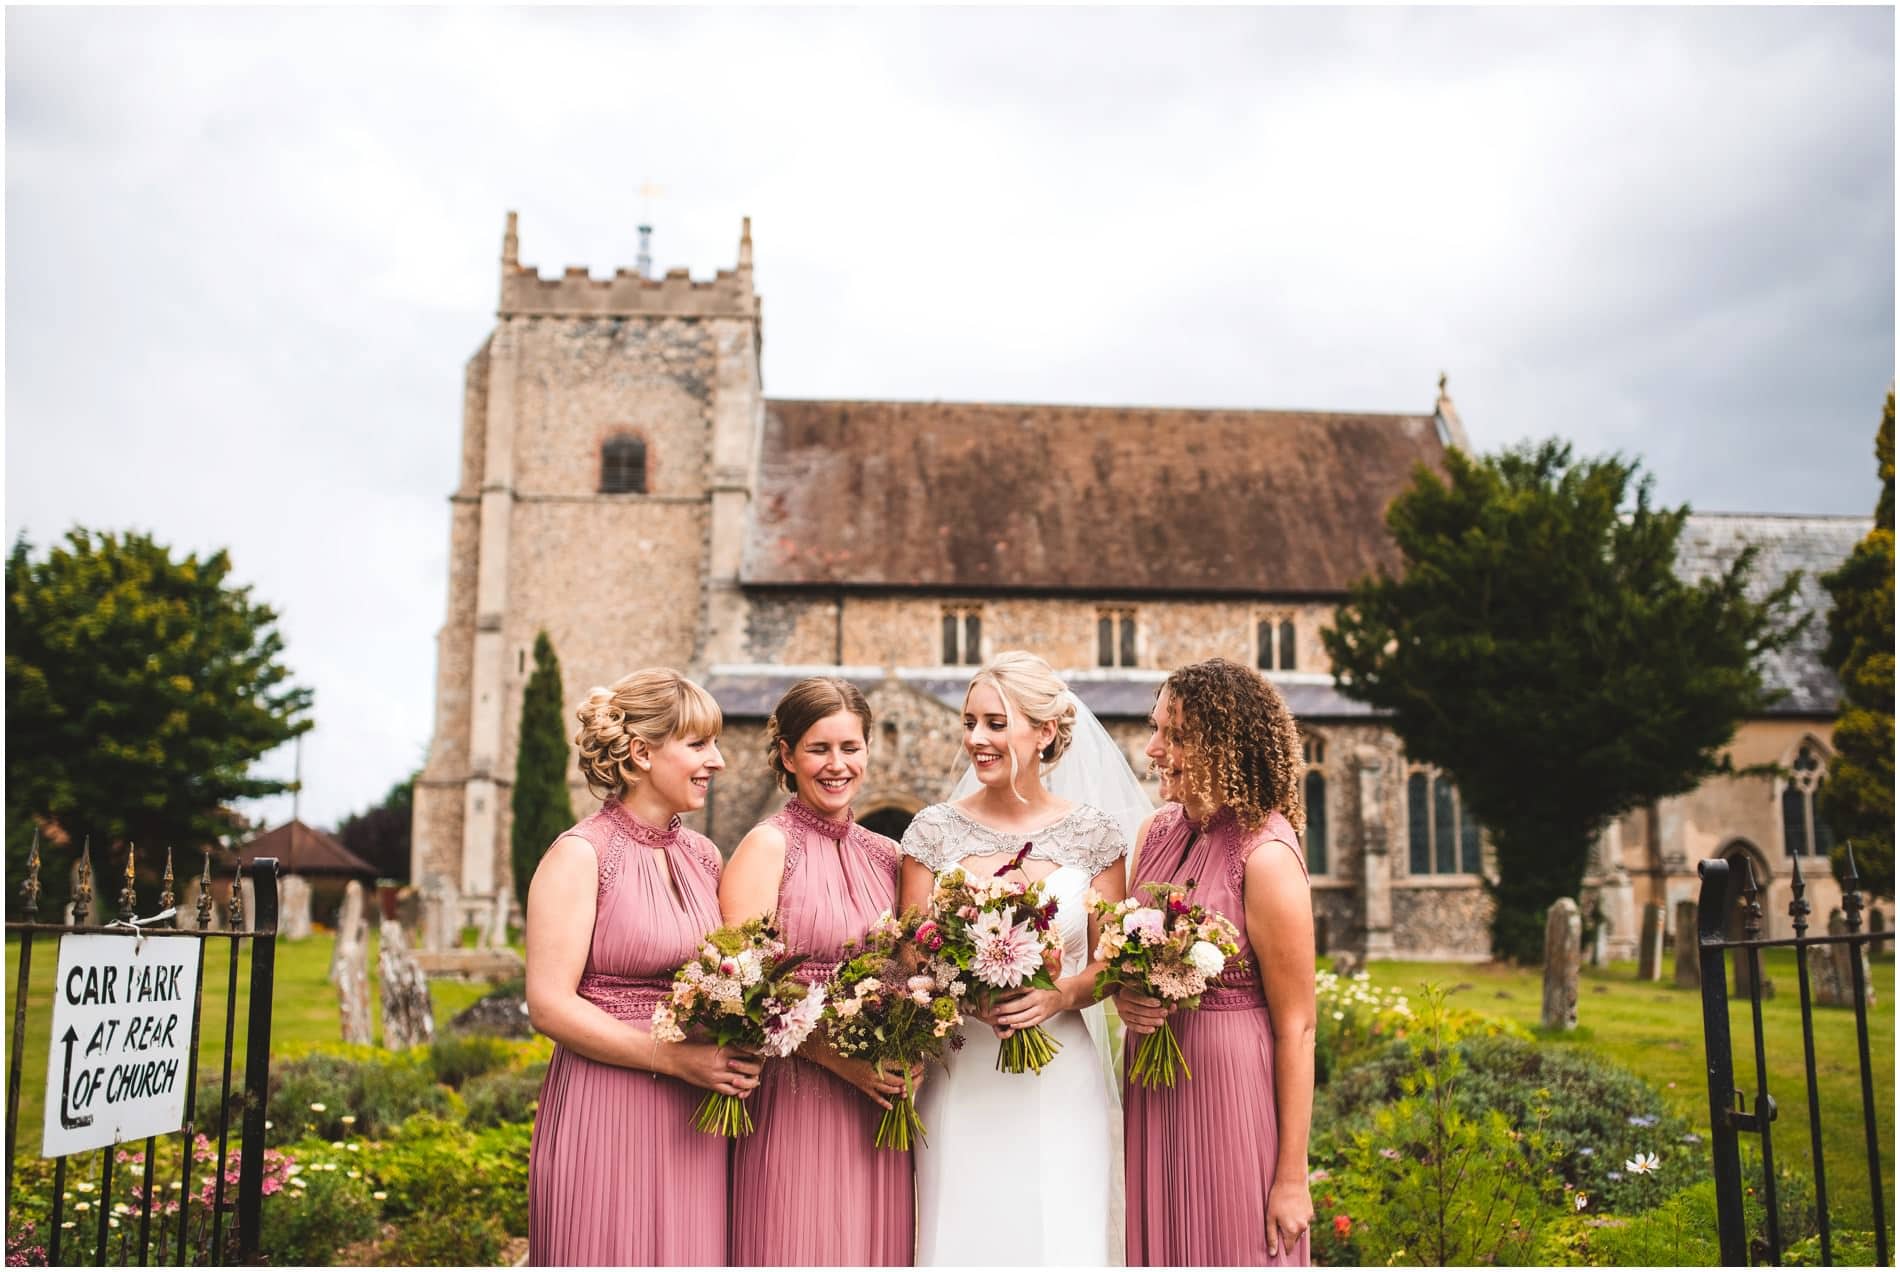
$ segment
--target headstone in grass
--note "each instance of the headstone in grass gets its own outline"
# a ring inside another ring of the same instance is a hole
[[[506,888],[497,888],[492,906],[488,908],[487,922],[479,944],[480,948],[504,948],[508,946],[509,919],[514,898],[512,891]]]
[[[1652,902],[1644,905],[1639,944],[1638,980],[1644,982],[1660,981],[1661,975],[1665,911],[1661,904]]]
[[[367,963],[367,939],[347,939],[340,933],[337,946],[340,957],[336,983],[338,993],[341,1038],[345,1044],[368,1045],[373,1043]]]
[[[432,952],[445,951],[459,946],[461,933],[460,906],[454,885],[442,875],[432,875],[424,880],[421,891],[421,949]]]
[[[379,958],[384,1048],[402,1050],[433,1042],[433,1014],[427,976],[417,964],[399,922],[384,921],[379,930],[380,950]]]
[[[280,879],[280,903],[279,937],[285,940],[307,940],[312,934],[312,892],[308,879],[302,875],[288,874]]]
[[[327,983],[338,984],[339,971],[347,948],[352,941],[366,944],[367,938],[366,892],[359,880],[351,880],[346,886],[336,925],[336,938]]]
[[[1578,985],[1581,957],[1581,917],[1575,900],[1565,897],[1552,904],[1548,913],[1545,948],[1541,1023],[1546,1029],[1571,1030],[1577,1026]]]
[[[1698,928],[1698,906],[1695,900],[1684,899],[1677,902],[1675,914],[1675,983],[1678,987],[1695,989],[1700,987]]]

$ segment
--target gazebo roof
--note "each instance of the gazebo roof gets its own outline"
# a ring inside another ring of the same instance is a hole
[[[378,872],[374,867],[353,853],[333,836],[294,819],[265,833],[241,846],[235,853],[241,867],[261,857],[276,857],[283,874],[375,876]]]

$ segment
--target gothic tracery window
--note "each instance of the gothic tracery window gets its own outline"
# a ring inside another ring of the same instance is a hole
[[[1407,780],[1409,868],[1412,875],[1478,874],[1482,868],[1482,830],[1475,818],[1463,810],[1461,797],[1448,777],[1430,767],[1414,767]]]
[[[1789,855],[1826,855],[1832,851],[1832,833],[1817,807],[1817,797],[1826,783],[1826,765],[1817,744],[1804,741],[1790,767],[1791,773],[1782,790],[1781,801],[1785,851]]]

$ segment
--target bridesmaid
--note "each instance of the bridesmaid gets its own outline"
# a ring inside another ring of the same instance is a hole
[[[1223,658],[1179,668],[1166,681],[1153,708],[1147,753],[1160,776],[1163,805],[1143,827],[1130,866],[1130,895],[1147,881],[1197,882],[1192,897],[1236,922],[1240,952],[1195,1010],[1171,1018],[1193,1078],[1170,1089],[1125,1088],[1126,1234],[1129,1266],[1238,1265],[1302,1266],[1310,1263],[1308,1229],[1313,1213],[1308,1184],[1307,1148],[1314,1079],[1314,939],[1309,886],[1296,832],[1305,824],[1297,728],[1280,694],[1258,672]],[[1123,990],[1116,1001],[1132,1048],[1172,1010],[1159,1001]]]
[[[911,1265],[914,1223],[911,1155],[873,1146],[880,1115],[903,1088],[902,1071],[881,1072],[867,1061],[839,1056],[816,1035],[791,1060],[768,1063],[751,1108],[757,1130],[736,1144],[732,1193],[732,1265]],[[854,823],[852,804],[862,785],[873,716],[860,690],[840,678],[810,677],[790,687],[767,724],[768,759],[778,784],[793,796],[781,810],[751,830],[736,849],[720,887],[721,908],[728,924],[774,913],[788,947],[811,956],[798,973],[808,980],[825,980],[836,970],[844,942],[861,937],[896,902],[899,858],[895,843]]]
[[[722,723],[719,707],[701,687],[668,668],[632,672],[609,689],[595,688],[578,711],[579,768],[605,806],[555,841],[536,870],[528,897],[526,992],[532,1024],[557,1043],[541,1093],[530,1153],[530,1262],[536,1265],[723,1265],[727,1260],[727,1141],[693,1129],[693,1112],[707,1090],[744,1096],[758,1085],[758,1060],[699,1042],[657,1043],[648,1032],[652,1008],[668,991],[673,973],[718,923],[719,852],[707,838],[681,826],[679,814],[703,807],[711,778],[725,766],[715,742]]]

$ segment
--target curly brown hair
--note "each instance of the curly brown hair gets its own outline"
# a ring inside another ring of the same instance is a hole
[[[796,793],[796,780],[784,764],[781,742],[794,747],[815,724],[838,712],[848,710],[860,718],[867,743],[873,731],[874,717],[861,691],[851,682],[835,677],[815,676],[800,680],[788,689],[767,721],[766,735],[767,760],[776,784],[788,793]]]
[[[1298,833],[1304,831],[1306,820],[1302,775],[1302,750],[1297,727],[1282,695],[1258,671],[1227,659],[1215,658],[1182,667],[1171,674],[1163,686],[1179,712],[1173,738],[1182,751],[1183,780],[1194,802],[1208,808],[1230,807],[1247,830],[1258,830],[1270,811],[1279,811]]]

